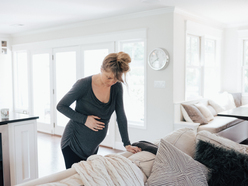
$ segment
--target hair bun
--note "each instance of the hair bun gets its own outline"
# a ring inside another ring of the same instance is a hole
[[[131,62],[131,58],[128,54],[123,52],[119,52],[118,54],[117,52],[117,62],[124,63],[130,63]]]

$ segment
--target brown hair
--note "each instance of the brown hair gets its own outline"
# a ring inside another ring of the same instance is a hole
[[[123,73],[126,81],[126,73],[130,70],[129,65],[130,61],[131,63],[131,59],[130,57],[127,53],[121,52],[118,53],[111,53],[106,56],[103,61],[101,68],[106,71],[108,72],[110,71],[114,73],[116,79],[121,82],[124,82],[122,78]]]

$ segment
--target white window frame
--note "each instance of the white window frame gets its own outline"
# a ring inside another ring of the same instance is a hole
[[[248,65],[245,65],[245,43],[247,43],[247,48],[248,46],[248,39],[243,39],[242,44],[242,68],[241,66],[242,70],[242,94],[246,96],[248,96],[248,90],[246,93],[245,90],[245,77],[246,79],[245,74],[245,70],[248,70]]]
[[[202,53],[201,48],[202,48],[201,46],[202,40],[200,36],[193,35],[191,34],[187,34],[186,37],[190,36],[191,37],[195,37],[199,38],[199,66],[189,65],[187,65],[186,57],[185,60],[185,98],[187,101],[187,68],[195,69],[199,69],[201,80],[200,79],[200,84],[198,85],[199,87],[199,95],[201,96],[203,92],[203,88],[202,86],[203,80],[202,75],[203,71],[202,60]],[[187,47],[187,45],[185,46]],[[185,49],[187,50],[187,48]]]
[[[186,37],[190,36],[193,37],[198,37],[199,39],[199,59],[200,63],[199,66],[195,66],[187,65],[187,62],[185,58],[185,100],[189,100],[194,98],[187,98],[187,84],[186,80],[187,74],[187,68],[195,68],[199,69],[200,73],[200,78],[201,78],[199,82],[200,82],[199,88],[199,98],[204,97],[206,96],[205,87],[206,89],[205,82],[205,68],[210,68],[214,69],[220,73],[220,60],[218,52],[220,53],[220,50],[218,46],[220,42],[221,41],[217,38],[216,38],[209,36],[201,36],[197,35],[187,34]],[[214,65],[210,66],[208,66],[206,65],[205,54],[205,43],[207,39],[212,40],[213,40],[215,45],[215,61]],[[219,89],[215,91],[218,92],[219,92],[220,88],[220,75],[219,77]],[[186,44],[186,52],[187,50],[187,42]],[[198,97],[197,97],[193,99],[197,99]]]
[[[205,69],[204,64],[204,57],[205,49],[204,51],[205,40],[208,39],[212,39],[216,41],[215,46],[216,44],[216,57],[215,55],[216,61],[216,65],[215,67],[219,73],[220,74],[221,74],[220,70],[221,58],[221,40],[223,33],[223,31],[219,29],[211,27],[201,24],[191,21],[187,20],[186,23],[185,42],[185,100],[187,99],[186,96],[187,85],[186,84],[186,71],[187,67],[186,60],[187,50],[186,52],[187,46],[187,36],[190,35],[200,37],[201,41],[200,47],[200,52],[201,70],[201,77],[202,75],[201,81],[201,85],[200,89],[201,94],[200,97],[204,97],[204,73]],[[220,80],[221,76],[219,74],[218,90],[216,90],[216,93],[220,91],[221,86],[220,85]]]

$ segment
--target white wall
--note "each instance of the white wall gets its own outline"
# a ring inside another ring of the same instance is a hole
[[[174,26],[173,28],[174,32],[173,39],[174,37],[173,53],[174,58],[173,65],[173,101],[176,102],[180,102],[185,100],[185,56],[186,32],[185,34],[186,29],[185,18],[180,14],[175,13],[174,16]]]
[[[242,92],[242,81],[241,77],[242,73],[242,69],[241,68],[243,51],[242,46],[242,39],[246,38],[248,40],[248,27],[238,28],[240,27],[232,27],[230,28],[226,28],[225,31],[223,49],[223,60],[222,81],[222,89],[223,91],[236,92]],[[245,30],[247,34],[242,34]]]
[[[239,54],[239,45],[237,29],[235,28],[226,28],[224,32],[224,38],[223,49],[222,74],[222,91],[235,92],[240,92],[241,90],[241,70]]]
[[[116,18],[89,22],[77,25],[43,31],[34,33],[14,35],[13,38],[13,45],[20,44],[37,42],[57,39],[102,34],[112,32],[116,32],[135,29],[147,28],[147,55],[153,48],[160,47],[164,48],[170,53],[170,63],[167,68],[159,71],[155,71],[150,68],[146,62],[146,94],[146,129],[129,128],[129,134],[131,142],[142,140],[152,141],[165,136],[173,130],[174,111],[173,110],[173,9],[164,9],[162,10],[153,11],[143,14],[145,15],[135,14],[129,15]],[[154,88],[154,81],[165,81],[167,87],[162,89]],[[118,132],[116,132],[117,136],[115,141],[120,142],[120,137]]]

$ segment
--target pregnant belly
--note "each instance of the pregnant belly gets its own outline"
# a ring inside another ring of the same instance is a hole
[[[108,124],[106,124],[104,129],[102,130],[94,131],[87,127],[88,126],[82,125],[80,127],[80,131],[78,127],[77,128],[75,131],[76,135],[81,147],[86,148],[87,148],[87,151],[92,151],[89,149],[95,148],[103,141],[107,133],[108,128]]]

